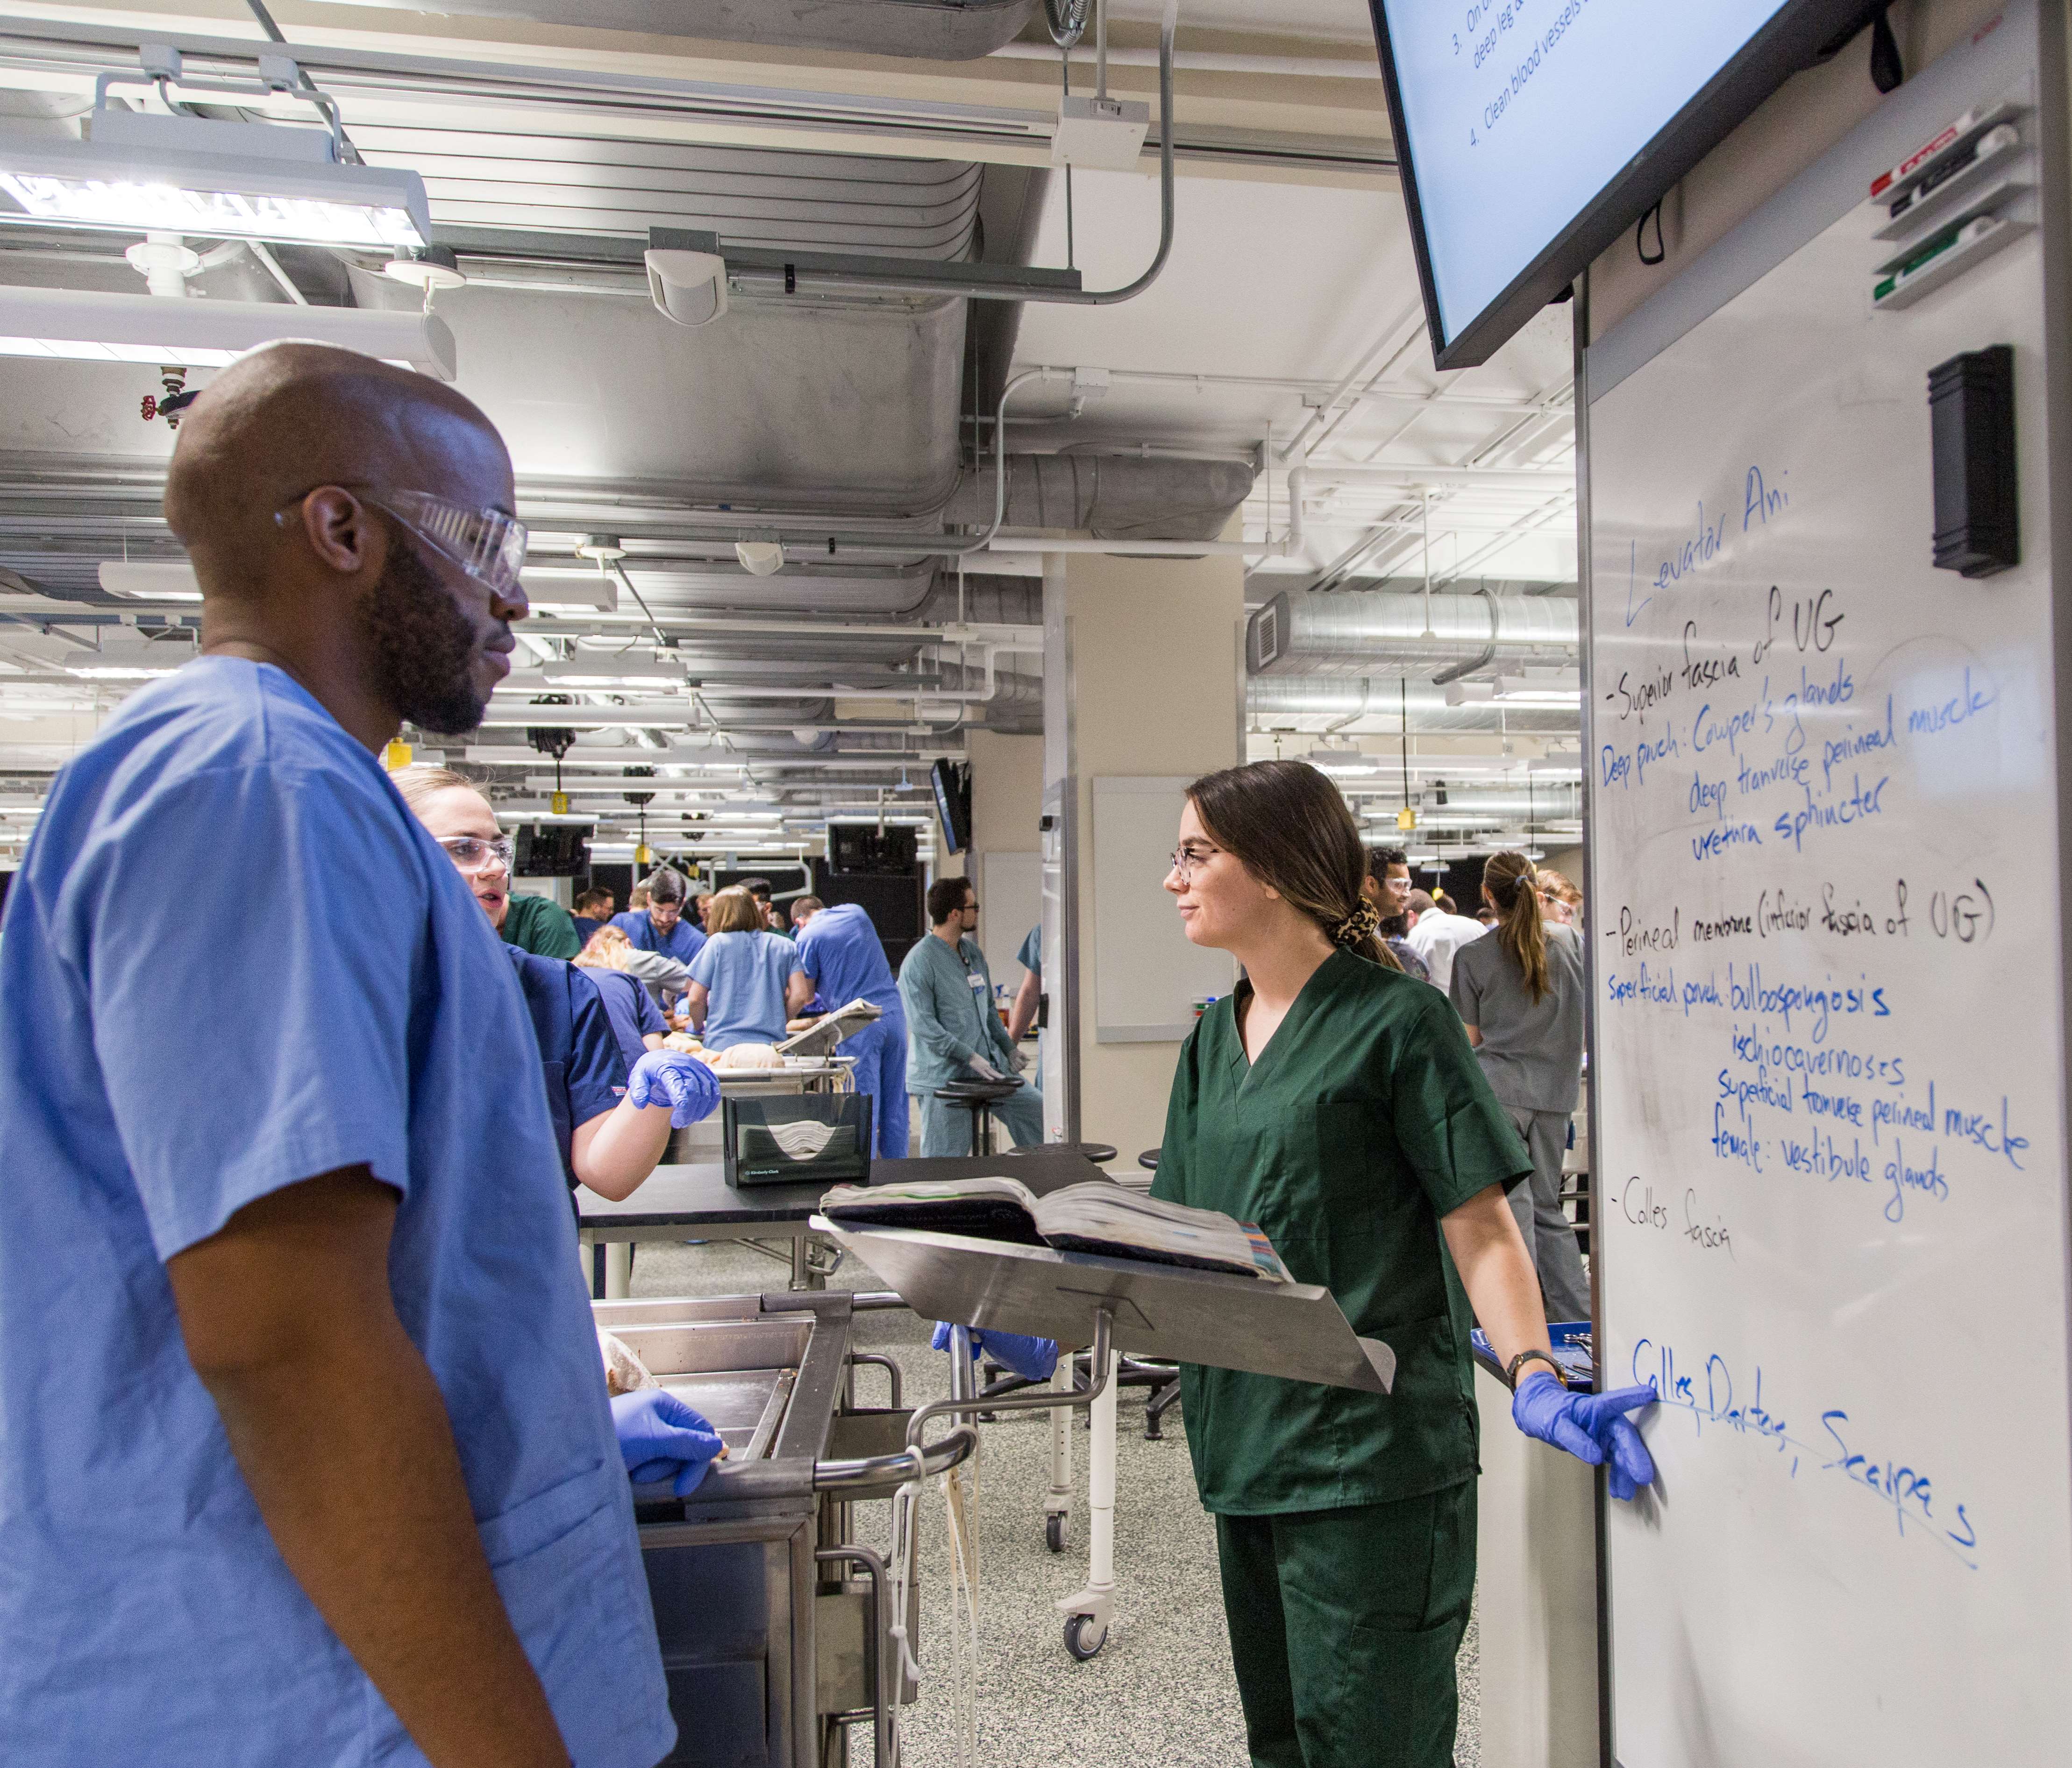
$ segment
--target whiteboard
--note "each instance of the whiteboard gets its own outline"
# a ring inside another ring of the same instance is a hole
[[[996,984],[1005,985],[1011,996],[1020,986],[1022,972],[1017,956],[1031,930],[1039,927],[1042,909],[1041,855],[1035,852],[989,851],[982,856],[979,889],[981,897],[980,943]]]
[[[2033,234],[1902,314],[1869,310],[1872,212],[1857,200],[1903,142],[2005,92],[2033,64],[2034,14],[2011,6],[1996,35],[1914,80],[1778,203],[1804,220],[1815,197],[1829,204],[1797,247],[1606,390],[1586,357],[1593,1056],[1601,1182],[1598,1345],[1610,1383],[1651,1382],[1662,1398],[1642,1426],[1661,1473],[1654,1493],[1605,1513],[1613,1746],[1624,1768],[2033,1764],[2072,1759],[2063,1701],[2072,1655],[2072,1473],[2068,1463],[2062,961],[2043,253]],[[1977,582],[1934,569],[1926,371],[1961,350],[2016,347],[2024,564]]]
[[[1171,895],[1163,890],[1190,779],[1185,776],[1096,777],[1092,782],[1094,898],[1093,997],[1097,1043],[1178,1042],[1193,1029],[1194,999],[1230,993],[1235,981],[1234,960],[1225,952],[1189,943]]]

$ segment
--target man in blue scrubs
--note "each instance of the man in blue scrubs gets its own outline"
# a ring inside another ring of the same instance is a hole
[[[610,923],[624,931],[636,949],[660,953],[689,966],[705,944],[705,933],[682,917],[688,892],[687,879],[672,867],[659,868],[646,882],[649,893],[648,907],[615,915]]]
[[[511,464],[494,428],[454,389],[345,351],[287,343],[249,354],[216,377],[183,424],[168,478],[166,512],[203,585],[204,656],[131,697],[59,778],[0,924],[0,1731],[10,1762],[316,1768],[373,1762],[471,1768],[651,1768],[674,1739],[623,1465],[581,1281],[533,1037],[507,954],[453,865],[406,808],[375,759],[405,718],[441,734],[473,729],[508,662],[524,600]]]
[[[1015,1052],[993,1003],[993,986],[986,960],[975,936],[980,906],[968,878],[937,879],[926,894],[931,932],[911,948],[902,964],[898,985],[911,1030],[907,1083],[921,1116],[922,1156],[966,1156],[972,1153],[972,1114],[933,1096],[935,1090],[956,1082],[980,1079],[998,1080],[1013,1075]],[[1035,1089],[1026,1086],[994,1104],[991,1114],[1018,1146],[1043,1140],[1042,1101]]]
[[[906,1087],[907,1025],[899,989],[873,923],[861,905],[843,904],[812,911],[796,934],[796,970],[788,985],[787,1009],[796,1017],[816,994],[830,1012],[859,998],[880,1008],[882,1018],[842,1043],[838,1054],[855,1059],[855,1085],[873,1099],[874,1157],[902,1160],[908,1156],[911,1117]]]

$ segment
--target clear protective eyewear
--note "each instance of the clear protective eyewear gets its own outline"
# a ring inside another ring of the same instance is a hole
[[[522,599],[521,576],[528,544],[528,529],[515,516],[495,508],[475,508],[419,491],[341,483],[339,488],[359,491],[364,501],[390,515],[426,544],[504,599]],[[286,510],[299,506],[318,487],[314,487],[274,512],[276,524],[286,527]]]
[[[1170,870],[1180,877],[1183,883],[1190,880],[1194,873],[1204,865],[1221,850],[1211,848],[1198,848],[1182,845],[1174,851],[1169,859]]]
[[[471,874],[499,868],[508,874],[515,860],[515,841],[508,837],[491,841],[471,837],[441,837],[438,843],[460,871]]]

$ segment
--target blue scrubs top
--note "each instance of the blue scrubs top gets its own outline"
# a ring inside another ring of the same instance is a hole
[[[643,1038],[648,1033],[666,1037],[669,1028],[646,988],[631,974],[610,969],[584,966],[582,972],[593,985],[608,1017],[619,1051],[628,1070],[648,1051]]]
[[[586,944],[590,938],[605,926],[610,924],[608,921],[582,915],[571,915],[579,938]]]
[[[1026,937],[1017,953],[1017,960],[1026,970],[1034,972],[1040,981],[1042,970],[1042,929],[1040,924],[1032,929]]]
[[[565,1178],[571,1190],[578,1184],[572,1159],[573,1129],[613,1110],[628,1085],[628,1062],[623,1058],[615,1026],[591,972],[561,960],[545,958],[506,946],[521,987],[538,1046],[549,1108]]]
[[[860,997],[889,1012],[900,1005],[897,981],[868,913],[859,905],[842,903],[816,912],[798,935],[795,954],[796,967],[813,981],[826,1011],[832,1011]]]
[[[740,1043],[755,1042],[775,1044],[785,1038],[785,983],[797,965],[791,943],[767,931],[732,931],[712,935],[691,964],[692,980],[705,986],[710,1000],[701,1040],[707,1048],[722,1051]]]
[[[576,1761],[590,1768],[652,1768],[676,1735],[532,1030],[510,959],[463,881],[366,751],[282,670],[211,656],[134,694],[57,779],[0,923],[0,1734],[10,1762],[150,1762],[156,1768],[424,1765],[426,1759],[281,1560],[185,1348],[164,1264],[255,1199],[312,1176],[363,1163],[400,1194],[388,1269],[397,1314],[442,1392],[472,1510],[500,1593]]]
[[[614,916],[610,924],[621,928],[635,948],[646,951],[657,952],[689,965],[706,944],[706,936],[688,915],[680,918],[666,937],[656,927],[647,910],[625,911]]]

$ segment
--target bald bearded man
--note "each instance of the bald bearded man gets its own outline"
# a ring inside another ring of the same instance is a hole
[[[508,958],[454,867],[404,805],[373,755],[406,718],[441,733],[472,729],[509,663],[524,545],[508,454],[487,418],[455,390],[343,351],[282,344],[241,358],[200,394],[179,435],[165,505],[204,589],[202,658],[132,697],[60,776],[6,908],[0,978],[0,1735],[18,1763],[565,1765],[649,1768],[674,1739],[623,1464],[577,1264],[536,1049]]]

